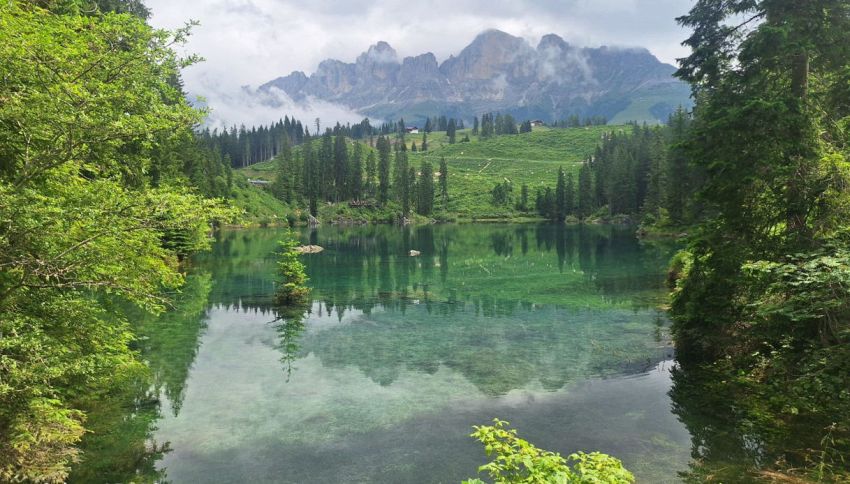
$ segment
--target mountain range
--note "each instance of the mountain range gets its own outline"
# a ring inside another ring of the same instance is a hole
[[[297,103],[317,99],[342,105],[374,119],[394,120],[402,117],[414,122],[427,116],[444,115],[466,119],[482,113],[495,111],[511,114],[518,119],[539,119],[549,122],[573,116],[604,116],[612,122],[636,121],[661,122],[680,105],[691,105],[689,86],[673,77],[676,67],[661,62],[644,48],[576,47],[555,34],[544,35],[536,48],[524,39],[498,30],[487,30],[479,35],[458,54],[439,63],[432,52],[401,59],[388,43],[381,41],[372,46],[352,63],[331,59],[323,60],[312,75],[297,71],[261,85],[257,90],[270,105],[280,102],[278,89]]]

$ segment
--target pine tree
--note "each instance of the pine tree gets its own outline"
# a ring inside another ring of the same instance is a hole
[[[569,172],[566,177],[566,183],[564,195],[564,215],[575,215],[575,188],[573,174]]]
[[[348,198],[350,194],[348,184],[350,178],[348,152],[345,139],[343,135],[338,135],[334,138],[333,159],[333,173],[334,185],[332,194],[332,198],[337,202]]]
[[[423,135],[421,143],[421,151],[425,152],[426,151],[428,150],[427,137],[427,133],[426,131]]]
[[[328,128],[322,136],[318,154],[320,170],[319,184],[320,186],[320,197],[325,200],[330,201],[334,200],[335,190],[334,186],[336,178],[335,174],[334,151],[334,141],[331,130]]]
[[[452,119],[448,122],[447,130],[446,130],[448,138],[449,144],[454,144],[456,139],[456,126],[455,121],[456,120]]]
[[[613,152],[613,158],[618,163],[612,163],[610,178],[610,182],[607,186],[608,190],[607,197],[609,201],[609,215],[626,214],[636,213],[636,185],[634,175],[634,157],[628,150],[624,142],[621,141],[615,148]]]
[[[377,165],[374,151],[370,150],[367,156],[365,171],[366,178],[365,183],[365,189],[367,196],[371,198],[376,196],[377,180]]]
[[[409,160],[405,145],[399,142],[396,147],[394,163],[393,180],[393,195],[396,201],[401,204],[409,203],[410,192],[407,177],[409,169]]]
[[[291,203],[295,201],[297,188],[296,183],[297,171],[296,171],[291,149],[289,147],[288,143],[284,143],[280,155],[275,158],[277,166],[277,172],[275,180],[272,186],[272,191],[277,198],[287,203]]]
[[[766,437],[777,429],[761,430],[760,453],[782,457],[773,464],[794,467],[794,473],[816,475],[819,481],[846,481],[848,446],[846,425],[839,431],[843,438],[832,438],[834,422],[850,422],[850,408],[840,396],[850,385],[850,359],[846,350],[850,341],[850,282],[845,270],[850,264],[847,234],[850,206],[847,136],[850,11],[846,0],[698,0],[688,14],[678,20],[693,33],[685,42],[692,54],[680,61],[679,77],[691,83],[698,106],[683,145],[670,148],[671,174],[686,155],[699,178],[697,202],[701,217],[678,267],[687,267],[677,282],[671,307],[678,358],[684,370],[712,368],[711,380],[734,379],[737,390],[712,397],[728,401],[723,425],[742,435],[752,431],[754,421],[781,422],[782,433],[792,438]],[[806,429],[829,428],[828,433],[806,438]],[[672,189],[679,180],[671,179],[670,201],[682,195]],[[832,463],[839,465],[838,475],[829,475]],[[671,214],[671,218],[688,219],[688,213]],[[725,387],[711,384],[711,392]]]
[[[308,201],[310,214],[316,217],[318,209],[318,202],[321,197],[320,191],[321,181],[321,167],[315,152],[312,147],[312,140],[309,133],[305,135],[301,149],[302,158],[304,167],[303,171],[304,179],[303,186],[305,190],[305,194]]]
[[[566,197],[566,181],[564,172],[562,168],[559,168],[555,193],[555,205],[554,220],[559,222],[563,221],[566,215],[566,206],[567,202]]]
[[[390,182],[390,170],[391,148],[388,139],[381,135],[377,141],[377,148],[379,160],[378,163],[378,203],[383,206],[389,200]]]
[[[670,149],[666,158],[665,169],[669,183],[663,197],[663,204],[667,211],[673,225],[684,225],[687,221],[686,213],[694,188],[692,170],[689,165],[689,156],[684,144],[689,132],[690,120],[686,111],[680,107],[670,118],[668,122],[669,128],[669,141]]]
[[[650,161],[649,172],[647,176],[646,196],[643,202],[642,210],[644,214],[650,215],[656,220],[660,217],[660,212],[667,188],[667,174],[665,170],[666,155],[663,136],[659,135],[653,137],[650,149]]]
[[[529,188],[527,184],[523,184],[521,187],[520,199],[517,206],[517,210],[524,212],[528,211]]]
[[[578,193],[578,216],[583,219],[589,216],[593,213],[594,207],[595,196],[592,185],[592,174],[589,162],[585,162],[581,167],[579,172]]]
[[[349,188],[349,196],[355,200],[359,200],[364,196],[363,183],[362,143],[354,143],[354,149],[352,154],[350,179],[347,184]]]
[[[417,179],[415,167],[408,167],[406,176],[402,175],[402,182],[403,186],[402,195],[402,211],[404,216],[409,215],[411,202],[413,202],[416,191]]]
[[[427,216],[431,214],[433,209],[433,203],[435,191],[433,176],[433,168],[430,162],[423,160],[420,169],[419,180],[417,184],[417,211],[420,215]]]
[[[440,189],[440,194],[442,205],[443,211],[448,209],[449,194],[448,196],[448,168],[447,163],[445,157],[442,157],[440,163],[440,173],[439,177]]]

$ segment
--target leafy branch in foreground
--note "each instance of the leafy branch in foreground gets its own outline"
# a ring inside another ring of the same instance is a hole
[[[479,472],[487,472],[494,482],[510,484],[516,483],[541,484],[557,483],[570,484],[627,484],[635,482],[634,476],[624,468],[621,461],[613,457],[598,452],[588,453],[580,452],[572,454],[565,459],[559,454],[539,449],[532,444],[518,437],[515,429],[508,428],[509,423],[495,418],[493,426],[474,426],[475,431],[470,435],[485,445],[487,456],[495,456],[491,462],[479,467]],[[463,484],[484,484],[480,479],[465,480]]]
[[[233,216],[220,202],[200,197],[183,174],[185,141],[194,139],[192,128],[204,115],[187,104],[178,86],[179,69],[184,64],[171,47],[186,34],[155,30],[131,15],[74,13],[72,2],[26,2],[18,0],[0,3],[0,482],[67,482],[70,466],[81,458],[78,442],[89,429],[85,420],[93,404],[108,397],[120,382],[146,376],[147,368],[131,347],[139,324],[115,310],[115,299],[157,313],[169,305],[167,294],[183,286],[180,258],[208,246],[211,222]]]

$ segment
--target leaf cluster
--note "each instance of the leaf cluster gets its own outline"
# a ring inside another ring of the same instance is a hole
[[[492,461],[480,467],[478,472],[486,472],[495,483],[560,484],[628,484],[634,482],[634,476],[624,468],[618,459],[598,452],[588,453],[579,452],[571,455],[565,459],[560,454],[539,449],[532,444],[518,437],[516,430],[508,428],[509,423],[495,418],[492,426],[475,426],[471,436],[484,444],[487,455],[494,456]],[[463,481],[467,484],[482,483],[477,479]]]

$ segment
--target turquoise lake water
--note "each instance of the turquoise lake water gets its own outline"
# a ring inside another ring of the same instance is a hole
[[[674,356],[663,310],[665,269],[673,247],[639,242],[629,228],[534,225],[444,225],[413,228],[378,226],[301,230],[302,241],[323,246],[324,252],[305,256],[313,302],[301,311],[282,313],[273,306],[276,244],[283,231],[266,229],[221,232],[212,251],[196,258],[189,264],[187,283],[173,310],[157,318],[137,314],[138,350],[151,367],[153,383],[136,389],[90,416],[96,433],[87,440],[85,459],[71,479],[78,482],[320,482],[455,483],[474,476],[486,457],[481,446],[469,437],[473,425],[486,424],[496,417],[508,421],[536,446],[563,453],[597,450],[620,457],[642,482],[677,482],[690,461],[691,435],[674,414],[669,395]]]

